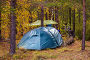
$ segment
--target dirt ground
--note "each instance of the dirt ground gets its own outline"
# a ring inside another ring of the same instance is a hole
[[[0,57],[1,57],[7,54],[8,52],[9,54],[9,50],[10,44],[6,42],[0,42]]]
[[[66,47],[67,48],[71,49],[69,50],[65,50],[62,52],[61,53],[57,58],[53,59],[52,59],[51,58],[47,60],[51,60],[90,60],[90,42],[87,41],[86,44],[86,50],[85,51],[81,51],[81,41],[75,41],[75,43],[73,43],[73,44]]]
[[[8,42],[0,42],[0,60],[90,60],[90,41],[86,41],[86,45],[84,46],[86,46],[85,51],[81,51],[81,41],[78,40],[76,41],[71,45],[65,47],[61,47],[54,49],[48,49],[40,51],[36,51],[26,50],[21,50],[16,48],[16,53],[12,56],[10,56],[8,55],[10,47],[10,43]]]

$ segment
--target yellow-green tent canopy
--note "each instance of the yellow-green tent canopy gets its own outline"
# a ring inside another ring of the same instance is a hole
[[[44,20],[44,25],[53,24],[58,24],[58,23],[52,20]],[[38,20],[34,22],[29,25],[30,26],[34,26],[41,25],[41,20]]]

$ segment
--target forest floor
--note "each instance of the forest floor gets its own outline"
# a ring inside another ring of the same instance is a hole
[[[79,40],[75,40],[75,42],[74,43],[70,45],[65,47],[61,47],[54,49],[48,49],[39,51],[35,50],[34,51],[32,50],[25,50],[16,48],[16,53],[12,56],[9,55],[8,52],[9,54],[10,43],[8,42],[0,42],[0,60],[90,60],[90,41],[86,41],[86,43],[85,47],[86,47],[85,51],[81,51],[81,41]]]

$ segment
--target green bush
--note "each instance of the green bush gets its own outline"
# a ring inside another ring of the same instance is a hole
[[[82,24],[77,24],[76,27],[76,32],[75,33],[77,37],[81,40],[82,40],[82,36],[83,30],[82,26],[83,28]],[[90,22],[89,24],[90,21],[87,21],[86,24],[86,41],[89,41],[90,39]]]
[[[90,42],[90,19],[88,22],[87,20],[86,27],[86,40],[89,40]]]
[[[81,41],[82,37],[82,26],[81,26],[78,24],[77,23],[76,28],[75,34]]]

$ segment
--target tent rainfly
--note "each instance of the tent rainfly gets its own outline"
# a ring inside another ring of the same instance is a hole
[[[58,23],[52,20],[44,20],[44,25],[54,24],[58,24]],[[36,26],[41,25],[41,20],[38,20],[34,22],[30,24],[28,25],[30,26]]]

